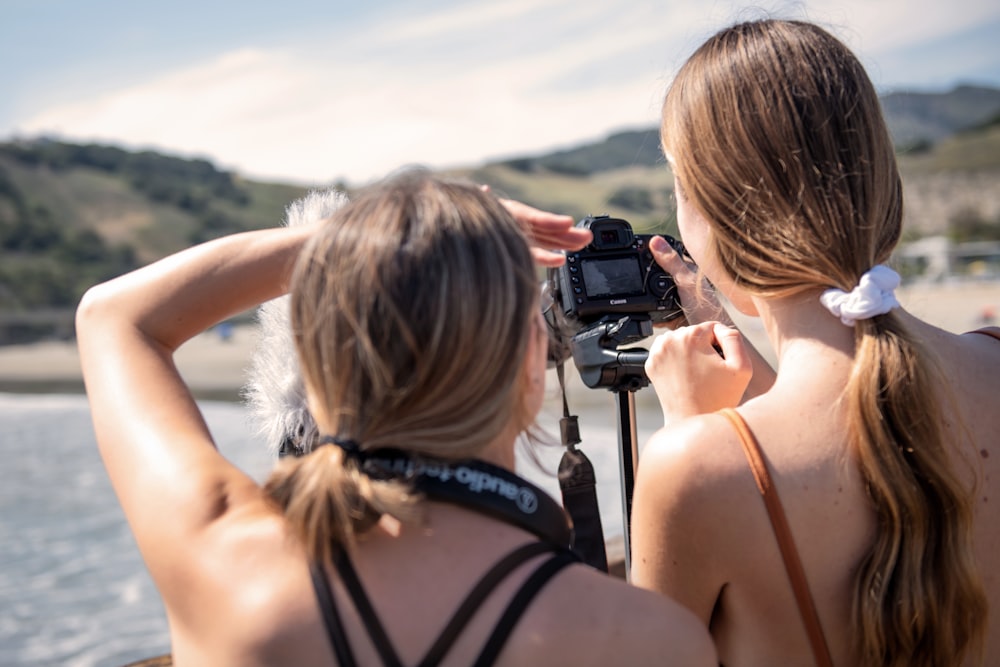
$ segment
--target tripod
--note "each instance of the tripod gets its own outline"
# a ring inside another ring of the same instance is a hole
[[[633,489],[638,456],[637,434],[635,414],[635,392],[649,384],[643,366],[649,353],[643,348],[617,349],[622,345],[633,343],[652,335],[652,323],[649,315],[627,315],[618,319],[605,318],[583,329],[573,337],[571,346],[573,358],[584,383],[590,388],[606,387],[616,394],[619,438],[619,456],[622,499],[624,550],[626,579],[631,568],[630,525]]]

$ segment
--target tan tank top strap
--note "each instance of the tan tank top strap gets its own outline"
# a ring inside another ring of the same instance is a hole
[[[782,557],[811,646],[817,665],[824,667],[832,667],[833,663],[808,584],[784,511],[770,475],[758,442],[739,413],[729,407],[718,412],[729,419],[740,438],[745,454],[766,508]]]

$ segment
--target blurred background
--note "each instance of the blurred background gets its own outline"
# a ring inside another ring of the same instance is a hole
[[[671,180],[656,138],[660,101],[677,66],[709,35],[730,22],[770,16],[818,21],[858,53],[879,91],[898,152],[905,188],[904,240],[892,261],[906,279],[899,298],[914,312],[955,333],[995,322],[1000,297],[1000,6],[992,0],[810,0],[754,3],[693,0],[512,0],[503,3],[442,0],[219,2],[138,3],[121,0],[0,0],[0,405],[0,665],[113,666],[169,650],[166,620],[96,454],[71,326],[73,310],[85,287],[195,243],[232,232],[281,224],[288,204],[314,188],[355,189],[404,165],[415,164],[489,184],[496,192],[575,217],[606,212],[627,219],[640,232],[675,233]],[[246,410],[241,390],[257,336],[252,312],[194,339],[178,353],[182,371],[194,388],[223,451],[260,480],[272,462]],[[615,400],[608,391],[583,388],[570,367],[570,406],[580,414],[584,449],[597,466],[602,516],[612,549],[622,533]],[[635,395],[640,443],[663,424],[650,389]],[[543,453],[544,471],[524,462],[524,473],[555,494],[556,449]],[[543,424],[556,433],[561,406],[554,391]],[[740,318],[743,331],[768,353],[759,324]]]

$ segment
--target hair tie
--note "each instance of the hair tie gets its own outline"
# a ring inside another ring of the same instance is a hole
[[[343,451],[345,459],[351,459],[360,460],[362,452],[360,444],[355,440],[341,436],[323,435],[318,439],[317,446],[332,444],[337,446]]]
[[[886,265],[878,265],[862,275],[857,286],[850,293],[836,288],[827,289],[820,297],[821,303],[846,326],[853,326],[855,322],[886,313],[900,305],[894,293],[895,288],[900,285],[900,275]]]

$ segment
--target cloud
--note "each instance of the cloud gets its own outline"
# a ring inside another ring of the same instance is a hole
[[[818,0],[814,2],[775,2],[761,10],[745,10],[733,2],[591,3],[574,0],[513,0],[476,6],[456,5],[433,12],[404,5],[370,18],[365,28],[333,26],[321,36],[275,46],[230,49],[206,60],[102,92],[77,92],[78,98],[52,105],[17,124],[21,134],[46,133],[205,156],[252,177],[320,184],[344,177],[356,183],[378,177],[403,164],[421,163],[436,167],[474,164],[488,158],[538,152],[602,136],[611,130],[656,124],[661,96],[675,67],[712,31],[735,20],[772,14],[816,20],[832,29],[880,73],[879,62],[899,63],[892,55],[945,35],[957,34],[1000,15],[992,0],[964,0],[961,12],[946,3],[913,10],[910,0]]]
[[[507,51],[501,59],[489,53],[505,46],[495,41],[441,66],[435,57],[415,50],[416,41],[465,32],[461,16],[451,16],[447,25],[432,21],[397,28],[389,24],[375,38],[346,40],[333,49],[241,50],[102,95],[50,108],[21,123],[20,132],[47,133],[213,156],[251,175],[324,183],[346,175],[353,180],[368,180],[403,164],[418,162],[435,166],[467,164],[483,156],[512,155],[597,136],[611,128],[654,122],[661,87],[655,72],[633,68],[603,74],[600,86],[587,85],[585,73],[629,50],[629,44],[656,39],[653,31],[636,28],[623,39],[600,43],[581,33],[579,42],[554,41],[529,49]],[[515,26],[525,18],[510,7],[487,16],[493,29],[504,30],[503,19]],[[533,13],[565,5],[559,2],[532,5]],[[579,85],[558,85],[574,77]]]

